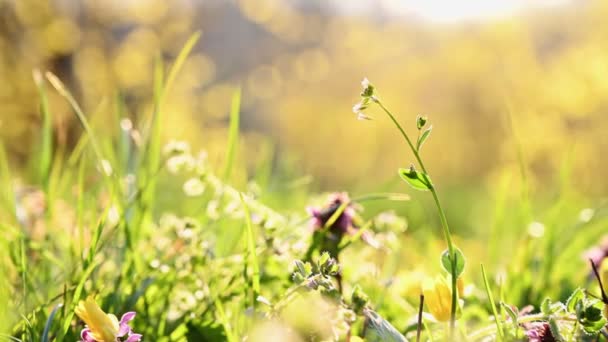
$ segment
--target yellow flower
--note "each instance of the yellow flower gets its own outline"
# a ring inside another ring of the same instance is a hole
[[[97,304],[92,296],[88,296],[85,301],[80,301],[75,310],[75,312],[87,325],[91,335],[96,341],[110,342],[114,342],[119,332],[119,322],[116,316],[104,313]]]
[[[427,278],[422,285],[422,291],[427,307],[432,315],[439,321],[449,321],[451,314],[452,297],[451,294],[450,285],[445,278],[441,276],[438,276],[434,279]]]

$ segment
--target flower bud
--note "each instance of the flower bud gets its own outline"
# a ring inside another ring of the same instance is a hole
[[[367,78],[364,78],[361,83],[363,90],[361,94],[362,97],[367,98],[374,96],[374,91],[375,89],[373,85],[371,84]]]
[[[417,118],[416,123],[417,121],[417,129],[420,130],[426,125],[428,118],[425,116],[420,116],[420,114]]]

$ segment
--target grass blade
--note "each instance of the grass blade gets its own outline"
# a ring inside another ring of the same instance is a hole
[[[485,288],[489,299],[497,329],[498,335],[500,336],[500,340],[504,340],[504,332],[500,321],[500,317],[497,312],[495,303],[490,287],[489,283],[486,276],[485,270],[483,264],[481,264],[482,277],[483,277]]]
[[[94,261],[89,264],[87,268],[84,272],[74,292],[74,296],[72,298],[72,303],[76,303],[79,301],[86,282],[94,270],[98,265],[100,261]],[[62,336],[56,340],[62,340],[62,339],[70,328],[74,314],[74,310],[69,310],[64,320],[64,324],[61,333]]]
[[[251,219],[250,212],[249,208],[242,194],[239,194],[245,213],[246,223],[247,227],[246,231],[247,245],[247,267],[252,270],[252,274],[251,285],[253,292],[251,300],[251,306],[254,307],[257,303],[257,298],[260,292],[260,272],[257,255],[256,249],[255,236]]]
[[[85,132],[89,138],[95,154],[97,158],[100,165],[104,159],[98,140],[96,139],[92,129],[84,113],[78,103],[57,76],[56,76],[50,72],[46,72],[46,76],[49,81],[58,92],[62,96],[65,98],[72,107],[77,117]]]
[[[14,221],[12,222],[17,222],[16,206],[15,199],[15,195],[14,191],[12,178],[8,160],[8,157],[2,141],[0,141],[0,183],[2,191],[0,201],[1,199],[6,209]]]
[[[52,124],[52,117],[49,109],[48,100],[44,84],[44,80],[39,70],[34,70],[33,75],[34,81],[37,87],[40,100],[40,110],[43,117],[41,146],[40,149],[40,156],[38,168],[39,172],[38,173],[40,184],[42,184],[45,190],[48,190],[49,175],[51,170],[53,141],[52,140],[53,129]]]
[[[229,133],[228,142],[224,167],[223,174],[223,180],[226,181],[230,178],[232,171],[237,148],[238,147],[239,133],[240,110],[241,96],[241,90],[239,87],[234,93],[232,97],[231,103],[230,116]]]
[[[60,303],[55,306],[48,318],[46,322],[41,340],[41,342],[48,342],[49,340],[49,334],[52,323],[55,316],[59,308],[60,308],[64,305]]]

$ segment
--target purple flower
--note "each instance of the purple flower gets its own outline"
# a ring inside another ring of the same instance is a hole
[[[556,340],[551,331],[549,324],[546,322],[533,322],[525,325],[526,332],[526,336],[528,337],[529,342],[552,342]]]
[[[355,214],[355,210],[352,205],[349,197],[347,193],[344,192],[340,193],[334,193],[330,195],[326,204],[322,208],[314,207],[306,208],[312,219],[312,225],[314,229],[323,229],[330,219],[343,204],[346,204],[346,207],[333,224],[329,228],[333,231],[339,233],[354,233],[353,220]]]

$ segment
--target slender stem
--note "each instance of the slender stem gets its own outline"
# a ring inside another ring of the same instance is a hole
[[[437,192],[434,185],[431,185],[430,190],[439,213],[440,218],[443,230],[444,237],[447,243],[451,262],[452,264],[451,270],[452,280],[452,293],[451,314],[450,327],[452,331],[455,325],[455,321],[457,300],[456,279],[455,268],[456,270],[456,256],[447,219],[444,211],[440,203]],[[386,113],[397,128],[409,146],[423,172],[428,175],[426,168],[420,156],[419,151],[414,146],[408,135],[393,115],[383,104],[377,97],[373,96],[372,100],[379,105],[382,110]]]
[[[417,332],[416,337],[416,342],[419,342],[420,340],[421,333],[422,327],[422,317],[424,302],[424,295],[422,294],[420,294],[420,302],[418,316]]]
[[[593,272],[595,276],[598,281],[601,293],[602,301],[604,304],[608,304],[608,297],[605,292],[603,283],[598,271],[597,267],[593,261],[592,259],[589,259],[590,262],[592,267]]]

